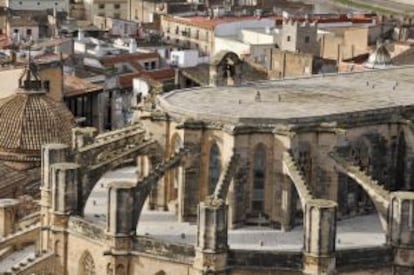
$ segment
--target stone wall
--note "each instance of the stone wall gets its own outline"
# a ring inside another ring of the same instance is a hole
[[[255,269],[266,269],[289,270],[296,271],[302,269],[302,252],[292,252],[262,251],[236,250],[230,250],[229,253],[228,264],[235,270],[244,268]]]
[[[359,270],[367,270],[372,269],[376,270],[389,269],[393,261],[392,256],[392,252],[390,247],[382,246],[383,247],[360,248],[341,250],[336,250],[336,265],[339,272],[349,272],[349,273],[358,271]]]
[[[269,70],[269,79],[277,79],[287,77],[310,76],[313,72],[313,55],[311,54],[283,51],[276,49],[270,49],[267,53],[268,59],[272,61]]]

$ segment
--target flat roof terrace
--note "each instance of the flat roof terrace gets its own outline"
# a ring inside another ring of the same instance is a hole
[[[241,86],[211,87],[204,87],[176,90],[159,97],[159,102],[162,109],[174,117],[192,118],[198,120],[210,120],[237,123],[259,124],[264,123],[289,124],[293,123],[333,121],[343,119],[348,119],[357,115],[401,112],[402,107],[410,107],[414,109],[414,66],[402,67],[355,73],[322,75],[316,75],[312,77],[247,83]],[[259,92],[260,100],[255,98]]]

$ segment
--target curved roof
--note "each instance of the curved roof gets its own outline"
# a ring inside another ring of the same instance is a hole
[[[211,87],[199,87],[173,91],[162,95],[158,97],[160,108],[178,121],[184,121],[189,119],[237,124],[255,125],[317,123],[331,121],[352,121],[356,117],[370,117],[367,114],[379,117],[379,113],[394,113],[402,111],[401,106],[407,108],[414,108],[414,94],[412,90],[414,86],[414,66],[400,68],[394,68],[356,73],[325,75],[318,75],[306,78],[288,79],[277,81],[258,81],[239,86]]]
[[[53,100],[43,92],[39,92],[19,90],[16,94],[0,101],[0,130],[0,159],[4,160],[31,161],[36,161],[40,160],[40,154],[41,146],[46,143],[64,143],[69,144],[71,140],[71,130],[75,125],[74,117],[64,104]]]

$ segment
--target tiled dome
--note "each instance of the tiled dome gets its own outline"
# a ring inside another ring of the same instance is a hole
[[[15,95],[11,96],[0,101],[0,159],[8,161],[40,161],[41,145],[48,143],[63,143],[70,144],[71,140],[71,130],[75,125],[74,117],[64,104],[56,101],[47,96],[41,82],[38,78],[35,72],[35,80],[27,68],[24,74],[20,80],[20,89],[17,90]]]

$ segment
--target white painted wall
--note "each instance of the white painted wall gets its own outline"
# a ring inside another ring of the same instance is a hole
[[[175,50],[170,52],[170,63],[179,67],[192,67],[198,65],[199,61],[199,52],[196,50],[185,50],[177,51],[179,50]]]
[[[39,39],[39,27],[37,26],[26,26],[14,27],[10,26],[9,33],[9,38],[10,36],[12,40],[17,42],[23,40],[21,39],[28,40],[31,38],[34,42],[35,41]],[[31,29],[31,35],[27,35],[27,30]],[[17,32],[15,31],[16,29],[17,31]]]
[[[278,35],[273,29],[269,28],[267,29],[245,29],[241,30],[240,35],[240,40],[241,40],[245,43],[257,45],[276,44]],[[269,31],[268,32],[270,33],[263,33],[265,32]]]
[[[266,18],[253,18],[255,19],[245,20],[239,20],[241,21],[222,23],[215,27],[215,36],[233,36],[238,35],[238,34],[242,29],[253,28],[264,28],[268,27],[272,28],[275,27],[275,20]]]
[[[215,37],[214,40],[215,38],[214,44],[215,46],[213,54],[214,55],[221,51],[231,51],[235,53],[240,56],[246,54],[250,54],[250,45],[241,41],[236,40],[231,38],[221,37]]]
[[[67,0],[8,0],[6,4],[10,9],[17,10],[29,10],[42,11],[46,9],[56,9],[56,11],[69,11],[69,1]]]

